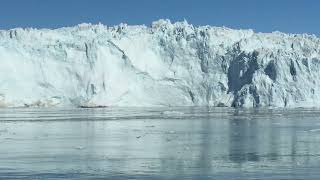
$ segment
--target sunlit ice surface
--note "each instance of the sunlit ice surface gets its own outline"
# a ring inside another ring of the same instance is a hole
[[[313,179],[317,180],[320,176],[320,109],[244,109],[197,107],[172,107],[170,108],[111,108],[89,109],[0,109],[0,179],[167,179]]]

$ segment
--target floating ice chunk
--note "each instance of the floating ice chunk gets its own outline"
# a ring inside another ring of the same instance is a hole
[[[177,111],[166,111],[162,112],[163,115],[172,116],[180,116],[184,114],[183,112]]]
[[[310,129],[312,130],[308,130],[311,132],[320,132],[320,129]]]

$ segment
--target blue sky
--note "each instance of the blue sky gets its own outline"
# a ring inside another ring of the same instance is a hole
[[[65,26],[70,26],[84,22],[96,23],[100,22],[107,25],[114,25],[123,22],[130,24],[143,24],[150,25],[152,21],[162,18],[167,18],[176,21],[185,19],[190,23],[196,25],[202,25],[225,26],[238,29],[240,28],[245,29],[250,28],[260,32],[269,32],[277,30],[284,32],[297,33],[306,33],[320,35],[320,1],[314,0],[1,0],[0,13],[0,29],[6,29],[18,27],[55,28]]]

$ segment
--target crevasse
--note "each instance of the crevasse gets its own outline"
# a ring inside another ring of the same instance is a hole
[[[55,29],[16,29],[0,31],[0,106],[5,107],[60,106],[86,106],[90,107],[103,106],[218,106],[251,107],[320,107],[320,40],[314,35],[298,34],[286,34],[278,32],[268,33],[256,33],[251,30],[236,30],[225,28],[206,26],[196,27],[186,22],[172,23],[168,20],[160,20],[153,23],[151,27],[143,26],[130,26],[123,24],[112,27],[101,25],[82,24],[74,27]]]

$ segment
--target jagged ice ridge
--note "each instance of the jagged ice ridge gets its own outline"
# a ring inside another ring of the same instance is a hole
[[[45,106],[43,107],[88,106],[92,107],[99,106],[223,106],[246,107],[320,107],[320,39],[313,35],[284,34],[279,32],[267,33],[256,33],[251,30],[236,30],[225,28],[207,26],[195,27],[185,21],[172,23],[168,20],[160,20],[153,23],[151,27],[143,26],[129,26],[125,24],[110,27],[100,24],[96,25],[84,24],[73,27],[54,29],[16,29],[0,31],[0,106],[4,107]]]

